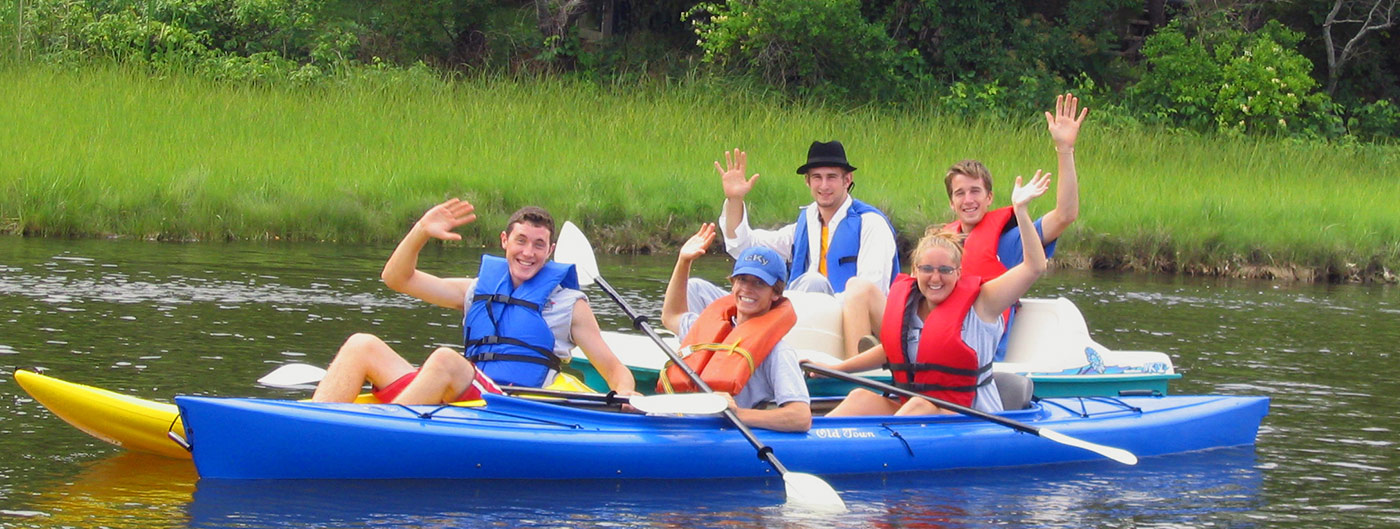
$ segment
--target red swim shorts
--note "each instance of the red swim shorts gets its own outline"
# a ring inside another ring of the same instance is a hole
[[[460,395],[453,402],[467,401],[480,399],[483,393],[488,393],[501,395],[505,392],[493,381],[478,368],[474,379],[469,387]],[[371,390],[373,395],[381,402],[386,403],[392,402],[416,377],[419,371],[415,371],[404,375],[382,388],[375,387]]]

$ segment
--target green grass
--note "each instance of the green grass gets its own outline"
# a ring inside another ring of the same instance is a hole
[[[117,67],[74,71],[13,67],[0,73],[0,228],[31,235],[220,240],[229,239],[396,240],[424,209],[447,197],[461,196],[476,204],[482,220],[463,229],[466,239],[488,244],[512,209],[532,202],[579,223],[606,249],[655,249],[671,246],[718,213],[722,192],[712,162],[736,145],[750,151],[750,169],[763,175],[749,203],[756,225],[786,223],[810,197],[793,168],[803,163],[808,142],[840,138],[857,170],[855,195],[889,212],[906,239],[950,218],[940,176],[959,158],[981,158],[993,171],[999,204],[1005,204],[1014,175],[1055,169],[1054,153],[1039,115],[1014,123],[960,120],[917,111],[870,108],[843,110],[809,107],[704,82],[610,86],[556,79],[520,80],[489,78],[453,83],[404,72],[366,73],[342,82],[307,88],[227,85],[174,75],[156,79]],[[1082,192],[1081,217],[1064,239],[1058,261],[1085,266],[1245,275],[1274,275],[1375,276],[1400,266],[1400,216],[1391,204],[1400,194],[1400,179],[1393,175],[1400,153],[1394,146],[1334,146],[1277,140],[1229,139],[1101,127],[1090,115],[1077,148]],[[1047,197],[1034,205],[1038,214],[1054,206]]]

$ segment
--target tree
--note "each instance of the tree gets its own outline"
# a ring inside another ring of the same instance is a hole
[[[1357,45],[1368,33],[1385,29],[1395,25],[1397,12],[1397,0],[1336,0],[1322,26],[1328,64],[1328,80],[1327,91],[1329,96],[1334,95],[1343,66],[1359,52]],[[1340,25],[1358,25],[1356,32],[1339,51],[1333,36],[1334,28]]]
[[[589,0],[534,0],[536,10],[539,30],[547,42],[553,38],[562,38],[573,23],[585,12],[589,5]]]

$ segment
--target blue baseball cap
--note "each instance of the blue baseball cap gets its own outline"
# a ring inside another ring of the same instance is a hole
[[[757,277],[767,285],[772,286],[781,281],[785,281],[787,273],[785,261],[772,249],[761,247],[751,247],[742,251],[736,261],[730,278],[740,275],[751,275]]]

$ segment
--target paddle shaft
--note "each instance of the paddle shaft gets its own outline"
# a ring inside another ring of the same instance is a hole
[[[973,409],[880,382],[814,365],[804,363],[803,367],[808,371],[821,374],[834,378],[866,386],[886,392],[914,398],[920,398],[961,414],[985,420],[1058,443],[1090,451],[1128,465],[1135,465],[1138,461],[1137,456],[1125,450],[1086,441],[1046,428],[1040,428],[1006,418]]]
[[[1039,428],[992,414],[966,407],[957,404],[874,380],[808,363],[802,365],[804,370],[837,379],[869,387],[887,393],[901,395],[907,397],[924,399],[938,406],[961,414],[978,418],[1003,425],[1023,432],[1039,436],[1041,432]]]
[[[596,402],[608,405],[629,403],[629,398],[625,396],[619,396],[614,392],[603,394],[586,393],[517,386],[501,386],[501,389],[510,395],[527,395],[553,397]]]
[[[632,321],[634,327],[648,335],[679,368],[705,393],[714,392],[689,365],[684,362],[674,350],[670,348],[650,326],[645,316],[640,316],[615,290],[604,278],[598,276],[594,278],[599,287],[622,308],[624,312]],[[726,408],[723,414],[743,435],[758,452],[759,457],[768,463],[782,475],[788,474],[788,470],[778,459],[771,448],[762,443],[755,435],[738,417],[734,410]],[[660,376],[665,376],[664,371]]]

